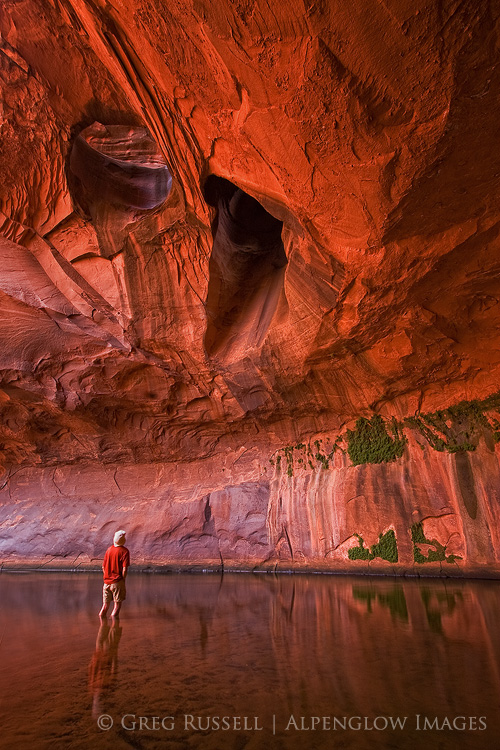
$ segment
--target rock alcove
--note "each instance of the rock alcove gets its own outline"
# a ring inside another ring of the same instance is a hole
[[[257,0],[249,10],[227,0],[161,4],[125,0],[121,3],[9,2],[0,15],[0,87],[1,91],[0,282],[0,561],[5,565],[92,565],[107,544],[110,527],[125,528],[138,565],[298,569],[498,575],[500,542],[499,396],[500,201],[498,9],[489,3],[368,2],[291,3],[269,6]]]
[[[233,357],[250,348],[257,348],[263,341],[277,307],[284,283],[284,271],[287,261],[282,238],[283,223],[272,215],[254,198],[223,178],[209,177],[205,185],[205,194],[208,203],[216,208],[216,214],[212,226],[214,242],[209,264],[209,279],[206,305],[208,322],[205,337],[205,349],[210,356],[226,357],[232,353]]]

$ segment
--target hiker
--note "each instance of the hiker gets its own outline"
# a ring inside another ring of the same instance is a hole
[[[103,604],[99,614],[101,618],[105,617],[110,603],[114,600],[114,607],[110,617],[114,618],[118,617],[122,604],[126,597],[126,590],[125,581],[130,563],[130,557],[129,550],[125,547],[126,533],[124,530],[120,530],[115,533],[113,541],[113,545],[108,548],[105,554],[102,567],[104,576],[103,595]]]

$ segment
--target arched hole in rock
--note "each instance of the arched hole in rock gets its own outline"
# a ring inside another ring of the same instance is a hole
[[[250,348],[258,346],[262,343],[277,307],[284,283],[284,272],[287,260],[282,239],[283,222],[273,216],[255,199],[227,180],[211,175],[204,185],[205,198],[209,204],[218,210],[212,226],[214,241],[209,267],[209,280],[206,304],[207,324],[204,342],[206,352],[210,356],[216,355],[222,358],[242,354]]]
[[[109,204],[126,211],[143,211],[157,208],[165,201],[171,190],[172,178],[160,150],[146,128],[121,125],[105,125],[95,122],[80,133],[74,141],[69,161],[72,197],[85,214],[92,216],[94,205],[102,203]]]
[[[169,196],[172,185],[172,177],[158,146],[145,127],[125,125],[105,125],[95,122],[79,133],[75,138],[68,161],[67,177],[72,199],[79,215],[91,223],[95,233],[94,254],[88,250],[84,254],[72,253],[71,263],[94,287],[98,292],[123,314],[130,316],[131,310],[125,266],[117,257],[127,246],[131,227],[163,204]]]

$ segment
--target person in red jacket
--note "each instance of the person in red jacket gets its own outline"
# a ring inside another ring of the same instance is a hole
[[[116,618],[126,597],[126,592],[125,581],[130,563],[130,557],[129,550],[124,546],[126,541],[126,532],[123,530],[118,530],[114,536],[113,545],[108,548],[105,554],[102,567],[104,576],[103,595],[103,604],[99,614],[101,618],[106,616],[109,605],[113,599],[114,606],[111,617]]]

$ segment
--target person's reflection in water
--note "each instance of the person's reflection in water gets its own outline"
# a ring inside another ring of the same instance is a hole
[[[112,620],[111,628],[106,621],[102,622],[97,635],[96,648],[89,665],[89,690],[93,696],[92,713],[93,718],[97,718],[102,712],[102,702],[115,683],[118,667],[118,648],[122,633],[122,628],[117,620]]]

